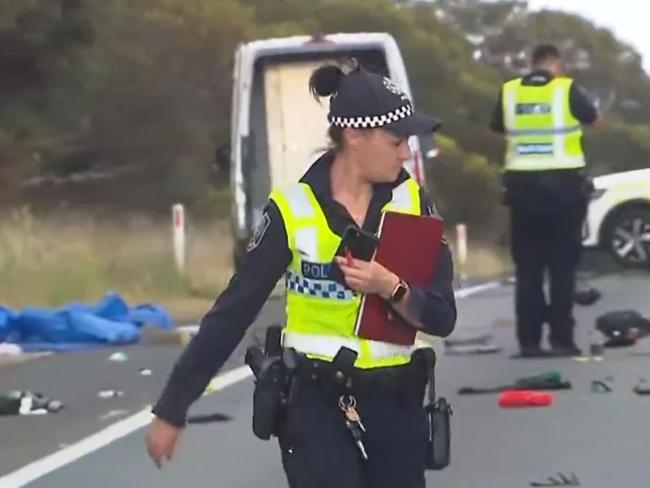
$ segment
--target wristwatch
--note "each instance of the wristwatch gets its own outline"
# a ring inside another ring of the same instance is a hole
[[[408,284],[403,280],[401,278],[391,293],[389,298],[389,302],[394,304],[399,303],[403,299],[405,295],[408,290]]]

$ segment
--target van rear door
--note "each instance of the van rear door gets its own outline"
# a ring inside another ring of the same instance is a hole
[[[329,108],[327,101],[317,102],[308,92],[308,81],[314,68],[327,63],[337,63],[353,57],[369,70],[388,76],[410,95],[408,79],[402,58],[396,43],[388,33],[343,33],[317,37],[299,36],[286,38],[261,40],[241,45],[237,52],[234,77],[231,158],[231,185],[233,193],[233,226],[236,256],[242,256],[252,230],[260,220],[271,189],[298,180],[310,165],[328,144],[326,115]],[[424,179],[418,139],[413,137],[409,142],[414,157],[403,165],[420,182]]]
[[[309,79],[313,71],[323,64],[323,60],[311,61],[287,62],[280,64],[270,64],[265,67],[264,84],[267,124],[266,124],[270,173],[272,188],[289,182],[298,181],[318,154],[327,147],[327,123],[328,104],[316,101],[309,92],[308,87]]]

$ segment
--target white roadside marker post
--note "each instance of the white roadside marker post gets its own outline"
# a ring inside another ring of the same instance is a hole
[[[467,228],[465,224],[457,224],[456,227],[457,260],[459,267],[459,272],[460,286],[463,287],[467,280],[467,255],[468,251],[467,244]]]
[[[186,257],[185,236],[185,223],[184,206],[179,203],[172,205],[173,242],[174,256],[176,266],[181,273],[185,272]]]

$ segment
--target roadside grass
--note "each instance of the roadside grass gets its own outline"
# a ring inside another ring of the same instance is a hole
[[[176,317],[191,317],[205,312],[221,289],[225,286],[232,272],[231,255],[231,243],[227,222],[204,223],[188,226],[187,241],[187,266],[184,274],[177,271],[173,257],[171,224],[155,222],[147,218],[131,217],[124,221],[103,221],[84,216],[70,215],[40,218],[23,209],[0,220],[0,304],[15,308],[31,305],[56,307],[71,301],[96,302],[109,290],[115,290],[124,296],[130,304],[154,302],[166,305]]]
[[[102,220],[83,215],[67,214],[39,218],[23,208],[0,219],[0,304],[18,309],[28,305],[56,307],[71,301],[97,302],[108,290],[118,291],[131,304],[153,302],[163,304],[179,322],[195,321],[209,309],[215,298],[226,285],[232,273],[232,244],[228,221],[194,222],[190,218],[187,227],[187,262],[185,274],[176,269],[173,257],[171,223],[154,221],[140,216],[129,216],[123,219]],[[470,241],[465,273],[469,279],[485,279],[506,274],[511,268],[507,251]],[[455,255],[457,276],[463,271]]]

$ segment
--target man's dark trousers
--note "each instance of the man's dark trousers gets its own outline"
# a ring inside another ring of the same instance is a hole
[[[550,326],[549,342],[553,348],[575,347],[573,336],[574,320],[572,313],[576,271],[581,251],[581,237],[582,225],[586,212],[586,200],[578,199],[548,211],[534,210],[521,206],[511,206],[511,251],[516,270],[516,284],[515,305],[517,324],[517,335],[521,349],[540,347],[543,323],[548,322]],[[544,279],[547,272],[549,276],[550,296],[547,304],[544,290]]]

